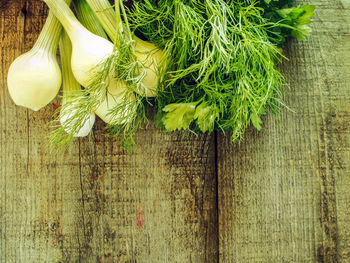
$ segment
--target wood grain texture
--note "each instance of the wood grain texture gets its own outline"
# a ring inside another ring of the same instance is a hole
[[[80,165],[82,175],[89,174],[91,176],[81,176],[81,189],[84,202],[82,207],[89,213],[84,213],[85,252],[83,258],[94,259],[104,254],[104,262],[172,262],[216,262],[217,254],[216,194],[215,189],[216,185],[214,155],[215,154],[213,137],[202,136],[197,138],[192,137],[190,143],[180,139],[176,134],[164,135],[158,131],[149,129],[139,133],[136,139],[138,147],[133,155],[128,154],[118,148],[110,141],[102,138],[98,146],[80,143]]]
[[[184,140],[176,133],[165,134],[150,127],[139,132],[136,137],[136,146],[133,155],[121,150],[113,140],[101,136],[103,125],[98,121],[94,136],[75,142],[71,155],[54,155],[48,151],[44,138],[49,130],[46,125],[53,113],[54,108],[51,104],[37,113],[15,106],[11,100],[7,91],[6,78],[8,67],[15,57],[30,49],[44,23],[48,10],[40,0],[14,1],[1,1],[0,6],[1,65],[0,126],[0,262],[11,263],[16,262],[217,262],[218,256],[215,156],[215,147],[214,136],[203,135]]]
[[[249,129],[243,142],[239,145],[229,146],[229,139],[219,135],[218,142],[219,240],[220,262],[299,262],[350,262],[350,222],[348,214],[350,207],[350,56],[350,9],[347,1],[316,0],[311,2],[317,6],[312,25],[313,32],[307,42],[289,41],[284,54],[291,60],[284,62],[281,68],[290,86],[285,92],[285,101],[296,113],[282,110],[280,123],[271,114],[265,117],[263,130],[259,132]]]
[[[262,132],[248,130],[241,145],[230,145],[229,139],[222,136],[190,136],[189,142],[176,133],[163,134],[150,126],[137,134],[135,151],[132,155],[120,149],[114,140],[100,136],[104,126],[99,120],[93,136],[76,142],[70,155],[55,155],[48,152],[44,139],[49,130],[46,125],[51,119],[54,107],[50,105],[37,113],[15,106],[9,97],[6,85],[7,70],[14,58],[31,48],[38,35],[47,15],[47,9],[41,1],[33,0],[1,1],[0,2],[0,43],[1,47],[0,112],[0,262],[200,262],[253,262],[350,262],[350,189],[350,22],[348,0],[316,0],[312,2],[317,6],[312,35],[307,42],[289,41],[284,54],[291,59],[280,66],[291,86],[285,91],[287,104],[296,112],[282,111],[280,123],[271,115],[266,116]]]

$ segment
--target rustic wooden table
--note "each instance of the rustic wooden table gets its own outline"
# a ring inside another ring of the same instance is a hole
[[[99,136],[104,124],[98,122],[94,139],[81,139],[74,144],[72,156],[49,154],[43,137],[49,132],[46,123],[50,120],[54,109],[51,105],[37,113],[15,106],[9,96],[6,85],[6,77],[9,65],[15,57],[30,49],[44,23],[48,11],[44,3],[37,0],[1,0],[0,7],[1,64],[0,125],[0,262],[210,262],[267,262],[350,262],[350,6],[349,0],[316,0],[312,2],[317,6],[312,35],[307,42],[289,41],[284,54],[291,59],[281,66],[291,89],[285,89],[285,101],[296,113],[282,110],[280,123],[271,115],[265,116],[263,129],[260,133],[250,128],[241,144],[231,145],[228,138],[221,134],[192,136],[189,141],[181,139],[179,132],[165,134],[151,127],[137,133],[135,153],[130,154],[120,149],[114,140]]]

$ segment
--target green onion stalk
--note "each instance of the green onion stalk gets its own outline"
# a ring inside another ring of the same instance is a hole
[[[95,121],[95,112],[79,112],[80,117],[78,121],[74,118],[71,118],[72,115],[77,114],[75,104],[80,103],[76,98],[81,96],[83,92],[81,86],[74,77],[70,64],[71,60],[72,50],[71,42],[65,31],[63,31],[60,39],[59,46],[60,55],[61,59],[62,75],[63,78],[62,85],[63,94],[61,107],[57,109],[58,112],[57,117],[59,125],[57,129],[50,133],[49,139],[50,145],[57,150],[64,149],[66,145],[71,144],[75,137],[85,137],[91,132]]]

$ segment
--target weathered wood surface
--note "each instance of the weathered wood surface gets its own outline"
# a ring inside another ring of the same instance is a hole
[[[285,54],[291,59],[281,67],[291,88],[286,91],[286,102],[295,112],[282,111],[280,123],[272,115],[266,116],[263,130],[259,133],[250,129],[241,145],[229,146],[229,140],[220,136],[218,144],[219,234],[220,260],[226,262],[350,262],[350,219],[348,213],[350,209],[350,49],[350,12],[349,5],[345,8],[347,2],[320,0],[313,2],[317,7],[312,26],[314,32],[307,42],[290,41],[287,46]]]
[[[349,4],[345,1],[318,0],[313,2],[318,6],[313,25],[313,34],[307,43],[292,41],[287,45],[286,54],[291,60],[281,65],[291,89],[286,91],[286,102],[296,113],[282,111],[280,123],[270,115],[265,118],[264,128],[260,133],[249,129],[243,143],[233,146],[221,135],[192,137],[189,143],[177,134],[165,134],[150,127],[137,134],[135,152],[131,154],[121,151],[113,140],[100,137],[103,125],[99,121],[93,138],[78,140],[74,146],[72,155],[49,155],[43,137],[49,132],[45,124],[51,119],[53,107],[49,106],[42,111],[34,112],[15,106],[9,97],[6,87],[6,76],[9,65],[16,56],[30,49],[43,24],[47,9],[41,1],[33,0],[0,1],[1,68],[0,92],[0,262],[221,262],[350,262],[350,220],[347,215],[350,208],[350,57]]]
[[[180,138],[179,134],[165,134],[150,128],[139,133],[136,137],[137,146],[134,154],[129,154],[119,149],[112,140],[100,137],[102,126],[100,122],[94,139],[85,139],[78,141],[74,147],[72,156],[54,156],[47,151],[43,136],[49,132],[45,125],[51,118],[53,107],[47,107],[42,111],[34,112],[15,106],[9,97],[6,85],[6,74],[11,61],[22,52],[30,49],[42,26],[47,12],[45,5],[38,0],[1,2],[1,60],[0,143],[1,147],[0,170],[0,262],[196,262],[215,262],[217,258],[217,226],[215,160],[214,136],[191,137],[190,143]]]

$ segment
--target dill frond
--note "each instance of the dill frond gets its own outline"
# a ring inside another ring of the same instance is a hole
[[[51,151],[58,152],[63,152],[69,150],[70,148],[73,144],[75,138],[73,134],[67,133],[64,127],[58,122],[54,121],[53,123],[52,121],[50,126],[54,128],[54,130],[50,132],[50,133],[47,139],[50,146]],[[56,125],[52,124],[56,123]]]

